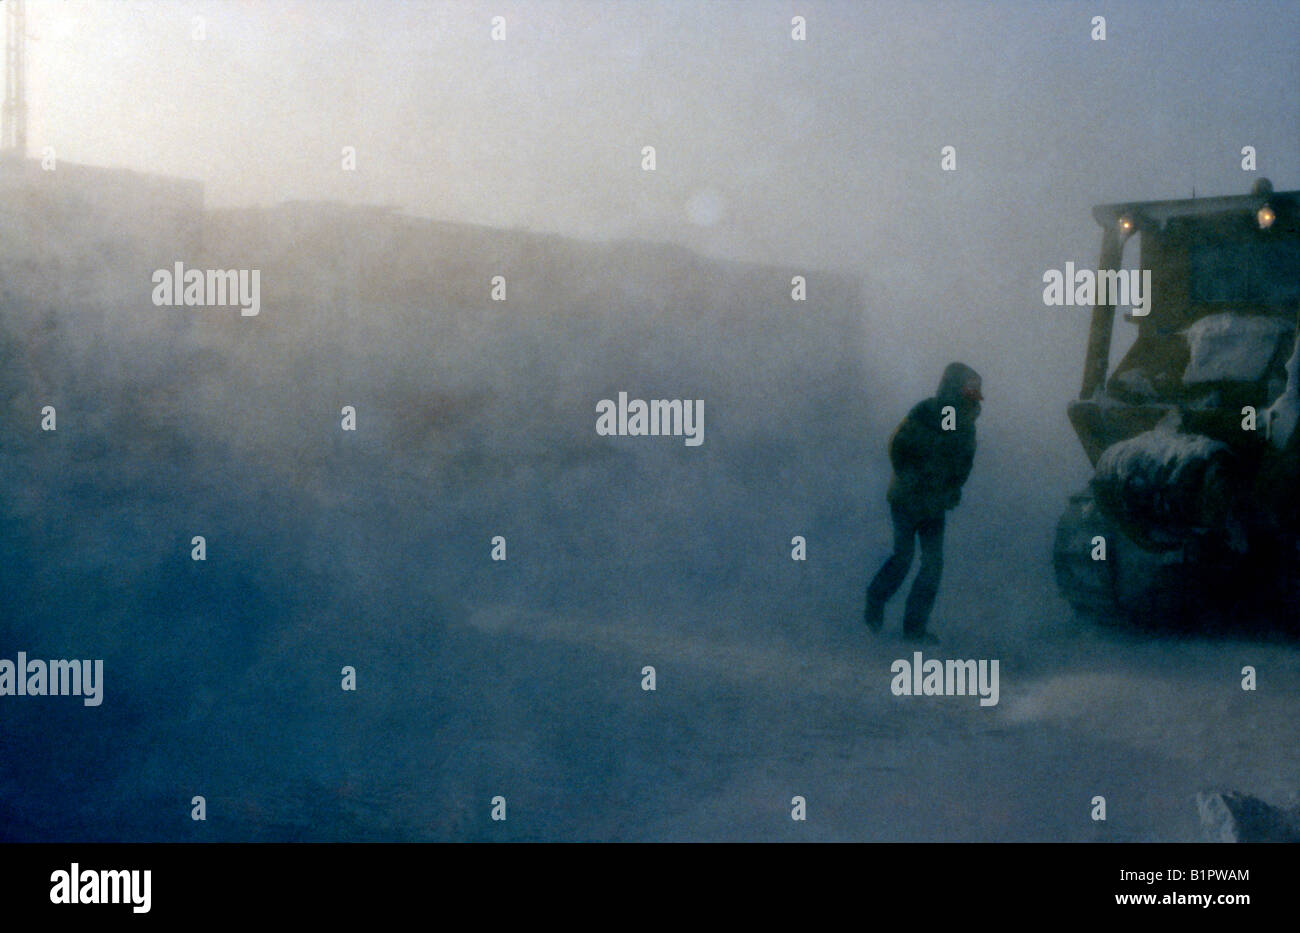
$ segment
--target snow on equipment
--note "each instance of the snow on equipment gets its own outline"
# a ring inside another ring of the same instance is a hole
[[[1110,354],[1116,307],[1113,294],[1101,295],[1093,308],[1081,392],[1067,414],[1096,473],[1086,489],[1071,497],[1057,528],[1053,561],[1061,593],[1081,612],[1164,622],[1170,613],[1188,622],[1219,604],[1253,608],[1300,628],[1300,433],[1294,430],[1300,415],[1300,210],[1300,191],[1277,192],[1262,178],[1246,196],[1102,205],[1092,211],[1103,232],[1099,272],[1123,269],[1126,242],[1139,237],[1138,269],[1152,274],[1144,313],[1125,315],[1138,330],[1133,344],[1112,371]]]

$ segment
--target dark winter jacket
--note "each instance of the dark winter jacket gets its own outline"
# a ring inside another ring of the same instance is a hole
[[[959,503],[961,488],[971,472],[976,444],[975,421],[980,409],[979,402],[963,396],[962,389],[972,378],[978,380],[978,374],[971,368],[955,362],[946,368],[936,395],[917,404],[897,427],[890,439],[889,452],[894,474],[888,493],[888,502],[904,509],[918,519],[936,518]],[[953,409],[948,420],[951,430],[944,430],[944,409],[949,406]]]

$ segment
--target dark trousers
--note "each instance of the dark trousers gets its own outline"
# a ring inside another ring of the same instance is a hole
[[[900,588],[911,566],[914,554],[914,539],[919,539],[921,552],[920,569],[907,598],[904,616],[904,631],[909,634],[920,634],[924,631],[937,594],[943,565],[943,538],[946,518],[942,512],[935,518],[918,518],[896,505],[891,505],[894,539],[893,551],[870,583],[867,592],[867,602],[883,606]]]

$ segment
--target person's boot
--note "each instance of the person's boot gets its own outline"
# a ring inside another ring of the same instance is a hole
[[[883,625],[884,604],[868,598],[864,615],[864,621],[868,629],[874,632],[878,632],[882,629]]]
[[[918,579],[910,592],[905,606],[902,630],[903,639],[911,643],[923,645],[927,644],[932,645],[939,643],[939,638],[926,632],[927,626],[937,591],[936,587],[926,585],[925,581]]]

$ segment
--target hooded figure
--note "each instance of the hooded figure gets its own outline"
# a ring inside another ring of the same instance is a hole
[[[914,539],[920,539],[922,565],[905,604],[904,635],[919,640],[936,641],[924,632],[937,592],[942,569],[942,544],[946,511],[958,505],[961,489],[972,469],[976,441],[975,426],[982,398],[982,381],[977,372],[962,363],[952,363],[945,368],[936,395],[915,405],[893,433],[888,448],[894,474],[888,493],[894,530],[894,551],[868,586],[865,622],[873,630],[881,629],[885,604],[898,591],[910,568],[914,553]]]

